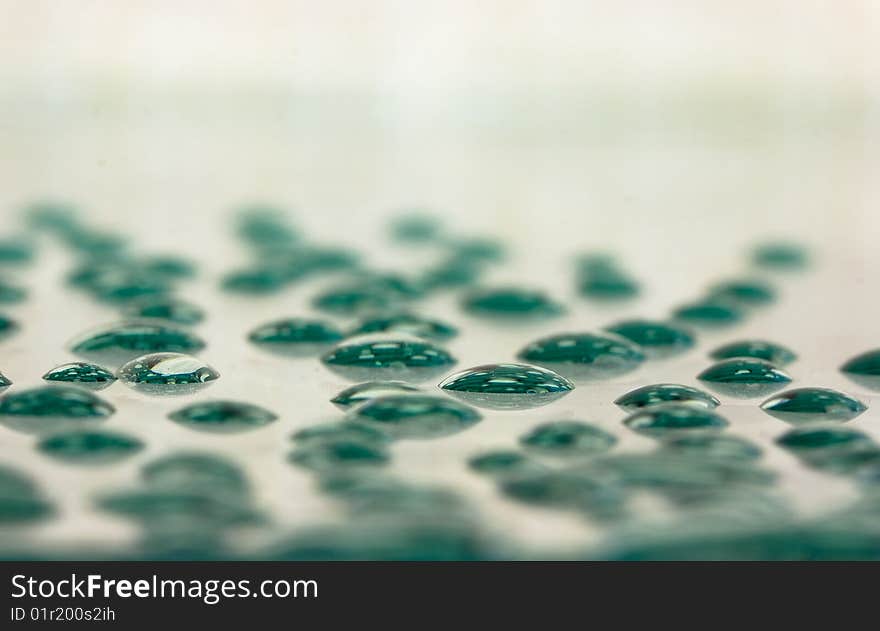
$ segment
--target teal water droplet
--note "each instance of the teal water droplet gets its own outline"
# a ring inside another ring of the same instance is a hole
[[[641,387],[626,393],[613,402],[625,411],[633,411],[666,403],[673,403],[711,409],[721,404],[715,397],[699,389],[679,384],[654,384]]]
[[[716,300],[711,298],[678,307],[672,312],[675,319],[690,325],[708,328],[720,328],[739,323],[744,317],[744,313],[738,308],[729,303]]]
[[[0,265],[17,265],[30,262],[34,256],[34,248],[32,242],[25,238],[17,237],[19,238],[8,238],[0,239]]]
[[[689,434],[676,436],[664,442],[662,447],[684,455],[714,459],[727,459],[745,461],[752,461],[760,459],[762,455],[761,448],[747,440],[736,436],[720,435],[713,433],[701,434]]]
[[[31,433],[45,432],[68,425],[72,422],[101,421],[116,412],[114,407],[89,391],[81,388],[57,385],[32,388],[7,394],[0,401],[0,422],[14,429]]]
[[[708,409],[701,409],[686,405],[676,404],[665,404],[636,412],[623,420],[624,425],[634,431],[655,438],[662,438],[666,436],[671,436],[683,431],[708,430],[720,430],[727,426],[728,422],[718,414]]]
[[[377,398],[392,395],[420,392],[420,388],[401,382],[390,381],[386,382],[375,381],[357,384],[342,391],[330,401],[342,409],[348,409]]]
[[[328,368],[345,378],[355,381],[364,381],[379,377],[390,380],[423,381],[439,375],[456,362],[449,352],[426,341],[395,336],[396,337],[357,338],[344,342],[324,355],[321,360]]]
[[[791,377],[783,371],[772,364],[763,360],[748,358],[733,358],[720,361],[711,366],[699,374],[697,378],[710,386],[713,390],[729,396],[741,398],[749,398],[767,395],[782,388],[792,381]]]
[[[379,467],[386,465],[390,460],[390,455],[384,446],[372,442],[341,438],[330,440],[310,441],[299,446],[290,453],[288,458],[290,462],[302,467],[320,472]]]
[[[180,353],[153,353],[136,358],[125,364],[119,369],[119,378],[122,383],[142,393],[154,395],[172,395],[191,394],[209,385],[220,377],[218,372],[196,357]]]
[[[736,341],[721,346],[712,351],[710,357],[717,360],[744,357],[761,359],[777,365],[783,365],[793,362],[797,357],[795,353],[781,345],[762,340],[749,339]]]
[[[283,270],[271,265],[255,265],[250,267],[234,270],[225,274],[221,280],[221,288],[227,292],[240,293],[250,295],[259,295],[276,293],[283,289],[289,281],[289,277]]]
[[[270,322],[259,326],[250,332],[248,336],[249,341],[266,350],[281,355],[295,357],[301,357],[319,354],[340,341],[345,337],[344,333],[332,323],[322,320],[299,318],[287,318]]]
[[[850,449],[857,446],[861,447],[873,443],[869,436],[858,430],[848,427],[836,425],[812,425],[792,428],[774,441],[784,448],[802,455],[823,450],[829,450]]]
[[[278,418],[276,414],[253,404],[224,400],[193,403],[168,415],[170,419],[191,429],[214,433],[236,433],[258,429],[274,421]]]
[[[319,294],[312,299],[312,306],[316,309],[327,313],[341,315],[358,315],[366,312],[383,311],[390,308],[396,303],[396,299],[387,291],[373,285],[346,285],[334,287]]]
[[[498,478],[510,477],[544,472],[546,468],[543,464],[518,451],[508,450],[495,450],[476,455],[468,460],[468,467],[476,472]]]
[[[446,243],[451,251],[453,257],[467,261],[497,262],[503,260],[505,256],[505,248],[500,242],[488,238],[472,237],[463,239],[459,238],[448,239]]]
[[[426,318],[408,313],[400,313],[393,315],[373,317],[364,320],[350,331],[348,335],[359,335],[381,333],[402,333],[429,340],[438,341],[445,341],[453,338],[459,333],[456,328],[443,322]]]
[[[148,353],[159,352],[167,352],[190,353],[197,352],[205,347],[204,341],[194,334],[184,329],[160,323],[143,321],[126,321],[104,327],[84,335],[74,341],[71,345],[73,352],[85,357],[116,364],[125,362]]]
[[[255,205],[244,208],[239,214],[236,228],[238,236],[249,245],[258,248],[288,246],[298,241],[299,236],[287,219],[284,212],[271,206],[263,205]]]
[[[777,270],[800,269],[806,267],[808,260],[807,250],[800,244],[784,242],[769,242],[758,245],[754,250],[752,257],[753,263],[760,267]]]
[[[409,395],[394,395],[375,399],[355,408],[349,414],[349,418],[352,422],[363,423],[385,432],[395,438],[408,438],[419,439],[438,438],[465,430],[481,420],[481,415],[474,409],[444,397],[416,394]]]
[[[126,309],[125,314],[129,317],[136,319],[146,318],[163,320],[181,325],[194,325],[203,321],[205,317],[203,309],[189,302],[173,297],[159,297],[137,302]]]
[[[397,241],[405,243],[426,243],[434,240],[440,235],[441,225],[437,218],[431,215],[419,213],[413,213],[400,216],[394,219],[391,225],[391,233],[393,238]]]
[[[638,367],[645,358],[642,352],[628,340],[611,335],[597,335],[586,333],[571,333],[554,335],[540,339],[526,346],[517,356],[521,360],[549,368],[569,378],[589,380],[611,378],[631,371]]]
[[[75,430],[49,436],[40,441],[37,446],[38,450],[47,455],[65,462],[75,464],[108,464],[118,462],[127,458],[145,447],[140,440],[129,435],[117,432],[90,430]]]
[[[146,274],[172,281],[179,279],[193,278],[196,274],[196,266],[194,262],[185,258],[173,255],[154,255],[138,261],[137,266]]]
[[[464,287],[472,285],[481,277],[483,269],[479,262],[463,259],[453,258],[441,262],[424,270],[420,276],[419,284],[428,291]]]
[[[43,498],[34,482],[22,473],[0,464],[0,525],[9,526],[33,522],[50,517],[54,511],[53,505]]]
[[[0,373],[0,393],[4,392],[8,387],[12,385],[12,381],[2,373]]]
[[[197,491],[166,489],[146,489],[142,490],[127,490],[103,496],[96,502],[102,510],[136,520],[144,527],[177,536],[193,529],[200,538],[210,537],[219,529],[257,523],[261,518],[252,508],[238,498]]]
[[[11,336],[19,330],[19,324],[14,320],[4,315],[0,314],[0,341]]]
[[[623,513],[626,496],[625,491],[614,477],[600,472],[574,469],[550,470],[501,479],[500,489],[504,494],[517,501],[542,507],[574,510],[584,512],[598,519],[604,519],[618,517]]]
[[[596,426],[576,421],[556,421],[539,425],[519,439],[520,444],[525,448],[536,453],[554,456],[575,457],[590,456],[610,450],[617,442],[616,437]]]
[[[640,291],[640,286],[631,276],[619,267],[612,257],[600,254],[582,256],[577,263],[578,287],[580,294],[587,298],[601,300],[612,300],[629,299],[636,296]]]
[[[745,279],[728,281],[714,285],[709,292],[709,299],[724,302],[729,302],[746,307],[763,306],[776,301],[776,291],[771,285],[762,281]]]
[[[355,441],[382,445],[390,441],[389,436],[378,429],[361,424],[349,422],[337,422],[333,423],[325,423],[305,428],[296,432],[291,438],[297,443],[301,444],[322,442],[349,441]]]
[[[649,320],[634,319],[622,321],[606,327],[604,330],[622,337],[637,345],[645,355],[651,358],[664,358],[682,353],[692,348],[695,343],[694,336],[686,329],[662,322]]]
[[[476,316],[508,320],[524,320],[543,319],[557,317],[563,314],[565,310],[562,305],[554,301],[541,291],[522,288],[491,288],[474,290],[464,297],[462,304],[463,309]]]
[[[448,377],[438,385],[443,390],[471,404],[492,409],[519,409],[530,408],[548,404],[567,394],[576,387],[570,381],[551,371],[539,367],[520,364],[506,363],[479,366],[462,371]]]
[[[56,367],[44,374],[42,378],[47,381],[54,382],[68,382],[95,390],[101,390],[109,386],[116,381],[116,376],[108,370],[97,365],[83,362],[70,362]]]
[[[146,485],[157,490],[163,489],[171,491],[199,492],[234,497],[246,497],[250,491],[250,486],[241,468],[226,458],[214,454],[199,452],[183,452],[162,457],[146,464],[141,470],[141,478]]]
[[[99,301],[115,304],[127,304],[137,301],[166,295],[171,290],[171,286],[166,280],[140,270],[114,264],[106,271],[96,277],[88,288],[92,296]]]
[[[831,389],[821,388],[798,388],[777,394],[763,402],[760,407],[770,415],[793,424],[830,420],[844,422],[855,418],[867,409],[863,403],[843,393]]]
[[[862,386],[875,391],[880,391],[880,349],[875,349],[861,354],[852,358],[843,364],[840,369],[848,378]]]
[[[0,304],[16,304],[25,301],[28,295],[27,290],[19,286],[12,284],[0,279]]]

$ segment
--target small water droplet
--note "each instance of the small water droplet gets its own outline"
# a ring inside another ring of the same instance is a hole
[[[221,288],[228,292],[239,293],[251,295],[259,295],[276,293],[283,289],[290,280],[288,274],[283,270],[273,265],[253,265],[248,267],[231,271],[224,275],[221,281]]]
[[[16,333],[20,328],[18,323],[14,320],[4,315],[0,314],[0,340],[6,339]]]
[[[486,452],[475,456],[468,460],[468,466],[476,472],[498,478],[512,477],[544,472],[547,468],[541,463],[518,451],[508,450],[498,450]]]
[[[342,409],[348,409],[376,398],[397,394],[420,392],[420,388],[401,382],[390,381],[386,382],[376,381],[357,384],[342,391],[330,401]]]
[[[321,472],[329,471],[378,467],[386,465],[390,460],[390,455],[385,447],[376,443],[348,438],[337,438],[318,441],[309,441],[298,446],[288,456],[289,461],[302,467]]]
[[[0,265],[18,265],[30,262],[34,256],[34,247],[32,242],[28,239],[24,237],[14,237],[8,238],[0,239]]]
[[[286,318],[267,323],[259,326],[249,333],[248,337],[249,341],[266,350],[280,355],[294,357],[303,357],[319,354],[346,337],[341,330],[332,323],[322,320],[299,318]]]
[[[194,430],[216,433],[235,433],[257,429],[274,421],[279,417],[268,410],[252,404],[225,400],[193,403],[168,415],[170,419]]]
[[[239,237],[250,246],[260,249],[264,248],[287,247],[297,242],[300,237],[288,221],[283,211],[268,205],[253,205],[240,210],[237,220],[236,230]]]
[[[36,485],[33,481],[22,473],[6,466],[0,465],[0,525],[11,526],[33,522],[50,517],[54,511],[52,504],[43,498]]]
[[[672,312],[675,319],[690,325],[708,328],[722,328],[738,323],[744,318],[744,313],[738,308],[727,302],[720,301],[716,299],[707,298],[703,300],[678,307]]]
[[[75,430],[49,436],[41,440],[37,446],[38,450],[47,455],[59,460],[73,464],[111,464],[122,460],[141,450],[144,445],[140,440],[129,435],[117,432],[90,430]]]
[[[28,293],[25,288],[12,284],[0,279],[0,304],[15,304],[20,303],[26,300]]]
[[[409,313],[401,313],[393,315],[373,317],[364,320],[350,331],[349,336],[380,333],[402,333],[429,340],[444,341],[451,339],[458,334],[458,330],[454,327],[440,321],[428,319]]]
[[[717,407],[721,403],[715,397],[701,390],[692,387],[679,384],[655,384],[641,387],[626,393],[613,402],[625,411],[631,411],[666,403],[674,403],[710,409]]]
[[[451,238],[446,240],[446,244],[449,248],[453,257],[461,260],[470,261],[495,262],[503,260],[505,256],[505,248],[499,241],[488,238],[474,237],[467,238]]]
[[[733,358],[720,361],[711,366],[699,374],[697,378],[710,386],[714,390],[722,394],[739,398],[748,398],[764,396],[782,388],[792,381],[791,377],[783,371],[772,364],[763,360],[748,358]]]
[[[205,316],[204,311],[196,305],[174,297],[160,297],[137,302],[126,309],[125,314],[129,317],[136,319],[157,319],[184,325],[194,325],[203,321]]]
[[[525,448],[536,453],[553,456],[576,457],[590,456],[610,450],[617,442],[616,437],[596,426],[576,421],[556,421],[539,425],[519,439],[520,444]]]
[[[396,302],[396,298],[387,291],[374,285],[368,284],[348,284],[334,287],[324,291],[314,297],[311,304],[316,309],[327,313],[341,315],[356,315],[368,312],[379,312],[390,309]]]
[[[220,377],[218,372],[196,357],[180,353],[153,353],[136,358],[125,364],[119,369],[119,379],[126,385],[139,392],[154,395],[172,395],[191,394],[209,385]]]
[[[194,353],[206,347],[204,341],[189,331],[181,328],[156,322],[140,321],[124,321],[92,331],[74,340],[71,345],[72,351],[84,357],[117,365],[148,353],[161,352]]]
[[[785,448],[801,454],[818,450],[836,449],[843,448],[849,449],[856,445],[864,446],[873,442],[866,434],[853,428],[836,425],[811,425],[791,429],[776,439],[776,443]]]
[[[465,296],[462,302],[463,309],[476,316],[506,320],[531,320],[558,317],[566,311],[562,305],[554,301],[541,291],[524,288],[506,287],[500,288],[486,288],[473,290]]]
[[[435,240],[439,237],[441,229],[440,221],[432,215],[421,213],[411,213],[396,217],[392,222],[390,228],[391,234],[394,240],[404,243],[425,243]]]
[[[468,369],[447,377],[438,387],[470,404],[491,409],[526,409],[548,404],[566,395],[575,387],[570,381],[551,371],[539,367],[520,364],[507,363],[483,365]]]
[[[694,336],[686,329],[670,324],[658,321],[634,319],[619,322],[604,328],[609,332],[620,336],[637,345],[645,355],[651,358],[664,358],[683,353],[693,347],[695,343]]]
[[[761,448],[747,440],[736,436],[720,435],[714,433],[687,434],[676,436],[664,442],[663,447],[685,455],[715,459],[727,459],[747,461],[758,460],[762,455]]]
[[[842,365],[840,370],[851,380],[871,390],[880,391],[880,349],[874,349],[852,358]]]
[[[42,378],[47,381],[54,382],[67,382],[94,390],[101,390],[109,386],[116,381],[116,376],[108,370],[97,365],[83,362],[70,362],[56,367],[44,374]]]
[[[547,367],[571,379],[580,380],[605,379],[621,375],[634,370],[645,359],[643,353],[629,341],[612,335],[597,335],[586,333],[565,333],[542,338],[526,346],[517,356],[521,360]]]
[[[538,472],[502,479],[500,487],[504,494],[519,502],[550,508],[569,509],[584,512],[598,519],[605,519],[619,517],[625,509],[626,493],[616,478],[605,473],[593,470],[565,469]]]
[[[777,394],[763,402],[760,407],[770,415],[793,424],[830,420],[844,422],[855,418],[867,409],[863,403],[843,393],[831,389],[821,388],[798,388]]]
[[[321,360],[329,369],[345,378],[355,381],[364,381],[381,377],[391,380],[422,381],[435,377],[448,369],[456,361],[449,352],[426,341],[399,335],[391,336],[374,336],[362,338],[354,338],[339,345],[324,355]]]
[[[141,478],[146,485],[157,490],[196,492],[214,494],[233,497],[244,498],[250,493],[250,486],[241,468],[230,460],[215,454],[199,452],[181,452],[156,459],[143,466],[141,470]]]
[[[30,433],[37,433],[54,430],[74,422],[99,421],[115,413],[115,408],[94,394],[81,388],[57,385],[32,388],[7,394],[0,401],[0,422],[13,429]]]
[[[797,358],[795,353],[781,345],[762,340],[749,339],[736,341],[718,347],[710,354],[711,358],[718,360],[747,357],[761,359],[777,365],[784,365],[792,362]]]
[[[424,270],[420,276],[419,284],[427,291],[465,287],[473,284],[478,281],[483,271],[483,265],[477,261],[452,258],[441,262]]]
[[[349,422],[336,422],[332,423],[325,423],[305,428],[296,432],[291,438],[299,444],[340,441],[339,440],[364,442],[382,445],[390,441],[390,437],[378,429],[361,424]]]
[[[707,430],[720,430],[727,426],[728,422],[718,414],[708,409],[701,409],[686,405],[676,404],[664,404],[636,412],[624,419],[623,423],[632,430],[651,437],[660,438],[671,436],[684,431]]]
[[[753,307],[766,305],[776,301],[776,291],[771,285],[759,280],[742,279],[728,281],[714,285],[709,291],[709,299],[724,302],[730,302],[745,307]]]
[[[155,255],[137,261],[137,267],[147,274],[150,275],[172,281],[180,279],[193,278],[196,274],[196,266],[191,260],[181,257],[173,255]]]
[[[788,270],[805,268],[808,262],[808,253],[804,247],[796,243],[780,242],[770,242],[757,245],[752,254],[753,263],[759,267],[777,270]]]
[[[577,263],[578,285],[579,291],[584,297],[599,300],[617,300],[634,298],[640,291],[640,286],[631,276],[618,266],[612,257],[600,254],[582,256]]]
[[[481,420],[481,415],[474,409],[444,397],[417,394],[388,396],[375,399],[353,409],[349,414],[349,418],[352,422],[363,423],[385,432],[395,438],[408,438],[419,439],[438,438],[465,430]]]

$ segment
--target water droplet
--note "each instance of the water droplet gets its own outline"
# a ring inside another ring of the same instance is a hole
[[[11,336],[19,330],[19,326],[16,321],[4,315],[0,314],[0,341]]]
[[[119,364],[148,353],[164,352],[192,353],[204,349],[205,343],[199,337],[184,329],[160,323],[143,321],[125,321],[105,327],[83,335],[72,343],[72,350],[77,354],[100,361],[105,361],[112,364]]]
[[[797,358],[795,353],[783,346],[767,341],[750,339],[731,342],[715,349],[709,356],[714,359],[719,360],[741,357],[761,359],[777,365],[784,365],[792,362]]]
[[[315,296],[311,303],[314,308],[327,313],[342,315],[356,315],[366,312],[387,310],[395,304],[396,299],[386,291],[374,285],[366,284],[359,284],[355,285],[344,285],[331,288]]]
[[[334,423],[326,423],[313,426],[297,431],[291,438],[299,444],[323,442],[348,441],[357,441],[382,445],[390,441],[389,436],[380,430],[361,424],[349,422],[338,422]]]
[[[166,280],[138,269],[134,269],[115,263],[95,277],[87,288],[93,297],[99,301],[117,304],[125,304],[150,298],[164,296],[171,290],[171,286]]]
[[[806,249],[799,244],[783,242],[771,242],[758,245],[754,250],[752,259],[756,266],[771,269],[799,269],[805,267],[808,262],[808,255]]]
[[[639,284],[617,265],[617,264],[610,256],[600,255],[588,255],[581,257],[577,264],[578,286],[581,295],[590,299],[611,300],[628,299],[638,295],[640,289]]]
[[[7,394],[0,400],[0,421],[11,428],[31,433],[50,431],[68,424],[71,420],[81,422],[102,420],[115,412],[114,407],[89,391],[81,388],[57,385],[32,388]]]
[[[8,387],[12,385],[12,381],[2,373],[0,373],[0,393],[4,392]]]
[[[261,519],[256,512],[239,498],[198,491],[166,489],[147,489],[143,490],[128,490],[103,496],[98,500],[100,509],[139,521],[146,528],[179,536],[188,530],[193,530],[201,537],[211,537],[217,529],[256,523]]]
[[[401,382],[381,382],[377,381],[363,383],[352,386],[340,392],[340,393],[330,401],[342,409],[348,409],[374,399],[390,395],[420,392],[420,388]]]
[[[482,273],[482,268],[480,262],[455,258],[441,262],[427,269],[421,274],[419,284],[428,291],[463,287],[471,285],[479,279]]]
[[[618,517],[623,512],[626,498],[625,491],[614,477],[597,471],[585,471],[577,469],[551,470],[506,478],[501,480],[501,489],[504,494],[519,502],[552,508],[569,509],[585,512],[599,519]]]
[[[507,450],[497,450],[480,454],[469,459],[468,466],[476,472],[498,478],[532,474],[546,471],[547,467],[519,451]]]
[[[397,241],[407,243],[423,243],[433,241],[440,235],[441,225],[436,217],[427,214],[417,213],[413,213],[397,217],[391,224],[391,233],[393,238]]]
[[[38,443],[37,448],[43,453],[56,459],[75,464],[108,464],[118,462],[141,450],[144,445],[140,440],[129,435],[116,432],[88,430],[76,430],[48,436]]]
[[[372,442],[341,438],[331,440],[309,441],[294,449],[288,456],[289,461],[305,468],[318,471],[335,471],[343,469],[384,466],[391,460],[387,450],[384,446]]]
[[[56,367],[44,374],[42,378],[47,381],[54,382],[70,382],[94,390],[101,390],[109,386],[116,381],[116,376],[108,370],[97,365],[81,362],[70,362]]]
[[[25,238],[20,237],[12,238],[0,239],[0,265],[17,265],[30,262],[33,258],[34,254],[34,248],[32,242]]]
[[[709,384],[712,389],[722,394],[740,398],[750,398],[766,395],[780,389],[792,381],[791,377],[783,371],[772,364],[763,360],[748,358],[734,358],[720,361],[711,366],[699,374],[697,378],[705,383]]]
[[[663,447],[689,456],[701,457],[713,459],[727,459],[747,461],[758,460],[762,455],[762,449],[747,440],[736,436],[720,435],[713,433],[700,433],[698,434],[688,434],[676,436],[664,442]]]
[[[196,267],[194,263],[188,259],[172,255],[159,255],[146,258],[137,262],[137,267],[147,274],[171,281],[179,279],[193,278],[196,274]]]
[[[341,330],[333,324],[327,321],[301,318],[286,318],[261,325],[249,333],[248,337],[249,341],[266,350],[283,356],[301,357],[319,354],[331,346],[342,340],[345,336]]]
[[[613,435],[596,426],[576,421],[557,421],[539,425],[520,438],[519,442],[523,447],[536,453],[554,456],[576,457],[589,456],[608,451],[616,444],[617,440]]]
[[[644,360],[644,356],[638,348],[627,340],[611,335],[596,335],[587,333],[573,334],[554,335],[540,339],[526,346],[518,355],[519,359],[549,368],[569,378],[586,380],[611,378],[634,370]]]
[[[658,438],[675,435],[683,431],[708,430],[717,430],[725,427],[729,424],[723,417],[708,409],[701,409],[686,405],[676,404],[665,404],[636,412],[624,419],[623,423],[632,430],[651,437]]]
[[[776,439],[776,443],[785,448],[803,455],[820,450],[836,450],[842,448],[849,449],[855,446],[865,446],[873,442],[867,435],[853,428],[836,425],[810,425],[792,429]]]
[[[254,295],[275,293],[284,288],[289,281],[289,277],[283,270],[271,265],[253,265],[253,266],[232,271],[222,277],[221,286],[224,291]]]
[[[481,415],[474,409],[444,397],[416,394],[395,395],[374,399],[356,408],[349,413],[351,421],[366,424],[385,432],[395,438],[408,438],[419,439],[438,438],[465,430],[481,420]]]
[[[548,404],[568,394],[575,387],[571,382],[557,374],[539,367],[520,364],[507,363],[478,366],[452,375],[439,384],[439,387],[451,394],[471,404],[492,409],[519,409],[530,408]]]
[[[298,241],[299,236],[289,223],[281,210],[266,205],[253,205],[245,208],[241,211],[237,220],[237,232],[239,237],[248,244],[256,248],[288,246]]]
[[[490,262],[497,262],[503,260],[505,253],[505,247],[498,241],[486,238],[473,237],[462,239],[451,239],[446,241],[452,253],[453,257],[464,260]]]
[[[695,342],[693,335],[687,330],[677,326],[657,321],[634,319],[619,322],[605,328],[605,330],[622,337],[637,345],[645,355],[651,358],[665,358],[685,352],[694,346]]]
[[[845,394],[831,389],[821,388],[800,388],[782,392],[768,399],[761,404],[761,408],[770,415],[793,424],[828,420],[844,422],[855,418],[867,409],[863,403]]]
[[[363,321],[349,332],[349,335],[357,335],[381,333],[402,333],[429,340],[440,341],[446,341],[456,336],[459,332],[455,327],[436,320],[432,320],[408,313],[402,313],[393,315],[373,317]]]
[[[875,391],[880,391],[880,349],[874,349],[852,358],[842,365],[840,369],[848,378],[862,386]]]
[[[35,521],[49,517],[54,511],[53,506],[41,496],[34,482],[24,474],[0,464],[0,525],[7,526]]]
[[[139,302],[130,306],[125,312],[127,316],[137,319],[142,318],[166,320],[173,323],[185,325],[194,325],[203,321],[205,316],[204,312],[200,307],[183,300],[171,297],[161,297]]]
[[[328,368],[345,378],[355,381],[363,381],[378,377],[386,378],[390,380],[423,381],[438,376],[457,361],[444,349],[423,340],[410,339],[403,336],[383,337],[357,338],[344,342],[324,355],[321,360]]]
[[[673,311],[673,317],[678,320],[694,326],[709,328],[719,328],[729,326],[740,322],[744,316],[742,311],[729,303],[716,300],[710,298],[705,300],[681,306]]]
[[[772,286],[767,283],[757,280],[733,280],[714,285],[709,292],[709,299],[732,303],[746,307],[761,306],[771,303],[776,300],[776,292]]]
[[[665,403],[674,403],[710,409],[717,407],[720,403],[715,397],[701,390],[692,387],[679,384],[655,384],[641,387],[626,393],[613,402],[625,411],[632,411]]]
[[[235,497],[246,497],[250,491],[250,486],[241,468],[223,457],[214,454],[198,452],[183,452],[163,457],[148,463],[141,469],[141,477],[144,483],[153,489],[160,490],[195,492],[214,494]]]
[[[125,364],[119,369],[119,379],[126,385],[142,393],[156,395],[173,395],[190,394],[202,389],[220,377],[219,373],[196,357],[179,353],[153,353],[136,358]]]
[[[0,304],[16,304],[22,302],[27,298],[28,294],[27,290],[21,287],[6,282],[0,279]]]
[[[462,300],[462,307],[471,314],[482,317],[511,320],[526,320],[552,318],[562,315],[565,311],[562,305],[553,301],[541,291],[522,288],[514,288],[494,288],[473,290]]]
[[[195,403],[169,414],[170,419],[191,429],[214,433],[235,433],[257,429],[277,420],[277,415],[263,408],[252,404],[233,401],[220,400]]]

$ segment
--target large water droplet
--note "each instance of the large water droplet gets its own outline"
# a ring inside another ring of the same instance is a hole
[[[0,400],[0,421],[11,428],[31,433],[44,432],[69,425],[71,421],[80,422],[102,420],[115,412],[114,407],[94,394],[82,388],[56,385],[33,388],[8,394]]]
[[[536,453],[553,456],[576,457],[589,456],[608,451],[616,444],[617,440],[613,435],[593,425],[576,421],[556,421],[548,423],[541,424],[520,438],[519,442],[525,448]]]
[[[199,337],[184,329],[160,323],[143,321],[127,321],[100,328],[81,337],[72,343],[72,351],[85,357],[114,364],[119,364],[148,353],[163,352],[192,353],[203,349],[205,344]]]
[[[732,397],[747,398],[763,396],[780,389],[792,381],[791,377],[783,371],[770,363],[759,359],[743,358],[733,358],[720,361],[700,373],[697,378],[710,386],[715,391]]]
[[[538,340],[528,345],[518,355],[519,359],[549,368],[569,378],[586,380],[610,378],[634,370],[644,359],[643,353],[634,345],[627,340],[610,335],[597,335],[586,333],[570,333],[550,336]]]
[[[478,366],[452,375],[439,384],[440,388],[471,404],[492,409],[519,409],[530,408],[548,404],[568,394],[575,387],[571,382],[557,374],[539,367],[511,363]]]
[[[350,414],[349,419],[354,422],[364,423],[387,433],[394,438],[408,438],[421,439],[436,438],[459,432],[470,427],[481,420],[481,415],[474,409],[444,397],[415,394],[409,395],[395,395],[374,399],[354,409]]]
[[[169,419],[195,430],[216,433],[236,433],[258,429],[276,420],[278,416],[268,410],[252,404],[225,400],[202,402],[192,404],[169,414]]]
[[[741,357],[761,359],[777,365],[783,365],[793,362],[796,358],[795,353],[785,347],[775,343],[762,340],[749,339],[736,341],[718,347],[709,355],[712,359],[720,360]]]
[[[843,393],[831,389],[821,388],[801,388],[786,391],[775,395],[761,404],[761,408],[770,415],[793,424],[828,420],[844,422],[855,418],[867,409],[863,403]]]
[[[270,322],[260,326],[249,333],[248,338],[251,342],[264,349],[280,355],[295,357],[301,357],[318,354],[342,340],[345,336],[341,330],[332,323],[322,320],[298,318],[288,318]]]
[[[616,399],[614,403],[624,410],[631,411],[666,403],[675,403],[710,409],[717,407],[720,403],[715,397],[701,390],[692,387],[679,384],[655,384],[641,387],[628,392]]]
[[[302,467],[321,472],[334,472],[343,470],[379,467],[387,464],[390,460],[390,455],[384,446],[371,442],[342,438],[338,438],[333,440],[311,441],[298,446],[288,456],[289,461]]]
[[[424,340],[411,339],[397,335],[393,337],[356,338],[341,344],[324,355],[321,360],[329,369],[346,378],[355,381],[364,381],[377,378],[410,381],[424,381],[445,372],[456,361],[449,352]]]
[[[525,320],[542,319],[560,316],[565,312],[564,307],[551,299],[541,291],[524,288],[504,287],[506,288],[487,288],[474,290],[464,297],[462,305],[465,310],[474,315],[484,317],[507,320]]]
[[[43,439],[38,443],[37,448],[43,453],[56,459],[73,464],[108,464],[120,461],[141,450],[144,445],[139,439],[123,433],[107,431],[87,430],[75,430],[49,436]]]
[[[381,333],[402,333],[429,340],[440,341],[448,340],[456,336],[458,332],[456,328],[442,322],[407,313],[368,318],[352,329],[348,335],[359,335]]]
[[[0,525],[9,526],[27,523],[50,517],[54,511],[53,506],[45,499],[41,495],[38,489],[32,480],[16,470],[0,465]]]
[[[711,433],[697,433],[676,436],[664,442],[662,447],[684,455],[714,459],[749,461],[758,460],[762,455],[761,448],[747,440],[736,436],[722,435]]]
[[[682,353],[693,347],[695,342],[694,337],[688,330],[674,325],[658,321],[634,319],[618,322],[605,328],[605,330],[620,336],[636,344],[647,357],[654,358],[664,358]]]
[[[56,367],[44,374],[42,378],[47,381],[54,382],[67,382],[97,391],[106,388],[116,381],[116,376],[110,371],[97,365],[83,362],[70,362]]]
[[[744,317],[744,313],[738,308],[729,303],[709,298],[704,300],[681,306],[673,310],[673,318],[689,325],[709,328],[720,328],[733,325],[741,321]]]
[[[154,395],[172,395],[191,394],[209,385],[220,377],[218,372],[196,357],[179,353],[155,353],[139,357],[123,365],[119,371],[119,379],[126,385],[142,393]]]
[[[420,388],[401,382],[384,382],[376,381],[357,384],[342,391],[330,401],[342,409],[348,409],[376,398],[392,395],[419,392]]]
[[[201,308],[189,302],[173,297],[160,297],[137,302],[126,309],[126,315],[132,318],[139,319],[143,318],[164,320],[172,323],[186,325],[195,325],[204,320],[205,314]]]
[[[798,454],[822,450],[845,448],[849,449],[856,445],[863,446],[874,442],[866,434],[853,428],[836,425],[810,425],[792,429],[776,439],[776,443],[785,448],[800,453]]]
[[[880,349],[874,349],[852,358],[842,365],[840,369],[848,378],[862,386],[875,391],[880,391]]]
[[[636,412],[623,420],[624,425],[636,432],[656,438],[661,438],[675,435],[683,431],[708,430],[718,430],[727,426],[728,422],[718,414],[708,409],[701,409],[686,405],[676,404],[665,404]]]

